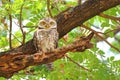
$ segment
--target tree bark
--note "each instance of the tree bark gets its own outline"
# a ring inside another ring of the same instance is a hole
[[[5,54],[4,56],[0,56],[0,76],[7,77],[5,78],[10,78],[15,72],[19,72],[18,71],[23,69],[29,66],[36,65],[44,64],[52,62],[63,57],[65,53],[69,52],[70,51],[74,52],[78,51],[81,52],[85,51],[85,50],[93,47],[93,45],[94,44],[90,43],[90,41],[92,38],[94,34],[95,33],[92,33],[86,37],[79,38],[79,39],[72,43],[66,46],[59,48],[56,49],[50,52],[43,53],[41,54],[42,53],[37,53],[32,55],[26,54],[22,52],[18,52],[10,54]]]
[[[36,53],[35,48],[33,44],[33,40],[28,41],[27,43],[16,48],[5,52],[1,52],[0,55],[0,76],[2,76],[8,78],[12,76],[13,74],[13,73],[25,68],[26,67],[30,65],[36,65],[35,59],[36,60],[39,62],[36,64],[41,64],[51,62],[49,61],[53,61],[59,58],[63,57],[63,55],[58,55],[56,56],[56,54],[52,54],[51,56],[51,54],[46,56],[47,55],[38,55],[34,53]],[[118,5],[120,4],[120,0],[88,0],[88,1],[81,5],[78,5],[73,8],[72,8],[69,10],[61,13],[56,16],[56,20],[58,25],[58,30],[60,38],[70,31],[74,28],[80,25],[84,22],[100,13],[108,9]],[[79,45],[80,47],[81,50],[84,45],[85,48],[87,41],[82,45]],[[83,39],[82,41],[84,42]],[[52,58],[54,58],[55,56],[55,59]],[[43,60],[38,60],[41,59]],[[11,64],[10,62],[11,60]],[[21,64],[20,62],[21,60]],[[18,66],[19,64],[19,68]],[[20,56],[17,56],[18,55]]]

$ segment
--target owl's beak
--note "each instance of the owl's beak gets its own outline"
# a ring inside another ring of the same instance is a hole
[[[44,27],[48,28],[51,26],[47,25]]]

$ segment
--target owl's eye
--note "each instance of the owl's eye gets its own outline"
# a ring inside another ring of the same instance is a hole
[[[39,23],[39,24],[43,26],[44,25],[47,23],[43,21]]]
[[[55,25],[55,23],[54,22],[50,22],[50,25]]]

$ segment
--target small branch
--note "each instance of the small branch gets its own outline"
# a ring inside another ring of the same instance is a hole
[[[10,27],[9,38],[9,46],[11,50],[12,48],[12,37],[11,39],[12,35],[11,37],[12,31],[12,16],[10,12],[10,8],[12,7],[9,7],[9,15],[10,25],[9,23]],[[11,0],[8,1],[11,2]]]
[[[22,14],[24,3],[21,5],[20,12],[20,21],[19,19],[20,23],[19,22],[20,29],[21,31],[23,36],[22,45],[25,43],[25,32],[23,31],[22,24]]]
[[[100,12],[99,16],[106,18],[117,21],[120,21],[120,17],[116,17],[108,15],[101,13]]]
[[[101,32],[96,31],[98,32],[96,33],[98,33],[108,36],[107,34],[111,32],[115,32],[113,33],[116,34],[120,31],[120,26],[117,26],[117,28],[106,32],[105,33]],[[95,27],[98,27],[90,23],[89,24]]]
[[[53,17],[52,14],[50,7],[50,0],[47,0],[47,9],[51,18]]]
[[[117,31],[118,28],[117,28],[115,29],[114,29],[104,33],[106,35],[112,32],[116,33],[114,32]]]
[[[91,72],[92,71],[88,69],[79,64],[70,58],[69,56],[65,55],[69,60],[78,66],[87,71]]]
[[[94,30],[84,25],[81,25],[81,27],[85,28],[93,32],[95,32],[93,33],[104,41],[112,48],[119,52],[120,52],[120,50],[116,47],[111,44],[105,39],[101,36]]]
[[[21,43],[22,45],[22,43],[15,35],[11,33],[12,36],[17,39],[17,41]],[[10,34],[10,30],[7,29],[9,32]]]
[[[10,26],[9,39],[9,44],[11,50],[12,48],[12,42],[11,38],[12,28],[12,17],[10,13],[9,15],[10,22]]]

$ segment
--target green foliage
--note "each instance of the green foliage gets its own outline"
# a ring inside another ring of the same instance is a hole
[[[54,70],[52,71],[47,70],[47,68],[43,65],[35,66],[31,66],[25,70],[29,70],[33,69],[34,70],[33,74],[31,73],[26,74],[24,70],[19,71],[19,73],[14,74],[14,76],[9,80],[22,80],[20,79],[29,80],[40,80],[44,78],[44,79],[49,80],[120,80],[120,60],[116,60],[116,54],[115,53],[118,53],[115,49],[111,48],[109,50],[105,51],[103,50],[99,47],[97,45],[98,42],[103,42],[100,39],[95,36],[92,40],[91,42],[94,43],[94,47],[91,49],[87,50],[83,52],[73,52],[75,53],[69,52],[67,55],[73,60],[84,67],[90,70],[91,70],[91,72],[84,69],[80,67],[76,64],[71,61],[66,57],[65,57],[54,62]],[[26,32],[26,42],[32,39],[34,30],[35,30],[37,24],[40,19],[45,17],[49,17],[49,14],[47,10],[47,2],[44,0],[11,0],[11,3],[7,0],[2,0],[2,5],[0,8],[0,52],[4,51],[9,49],[9,22],[10,22],[9,18],[9,14],[11,14],[13,19],[18,20],[14,22],[12,34],[12,46],[15,47],[21,45],[22,37],[23,36],[19,28],[20,14],[21,10],[21,6],[23,5],[22,12],[22,21],[25,22],[23,30],[24,29]],[[118,33],[116,36],[113,29],[117,29],[118,21],[112,20],[108,18],[104,18],[99,16],[96,16],[83,23],[89,27],[98,29],[99,30],[106,34],[101,36],[105,37],[104,38],[117,38],[117,40],[115,39],[111,43],[116,47],[120,48],[120,36]],[[64,10],[65,10],[69,7],[77,5],[77,1],[75,0],[51,0],[51,9],[53,16],[55,16]],[[77,27],[70,32],[69,32],[66,40],[65,41],[62,37],[59,41],[59,47],[65,46],[71,43],[80,37],[84,35],[83,31],[80,30],[80,26]],[[117,6],[104,12],[104,14],[107,14],[111,16],[116,16],[114,17],[120,16],[120,6]],[[106,53],[111,53],[115,54],[114,56],[106,56]],[[5,80],[4,78],[0,77],[0,80]],[[101,47],[105,48],[104,46]],[[24,21],[27,20],[27,22]]]

